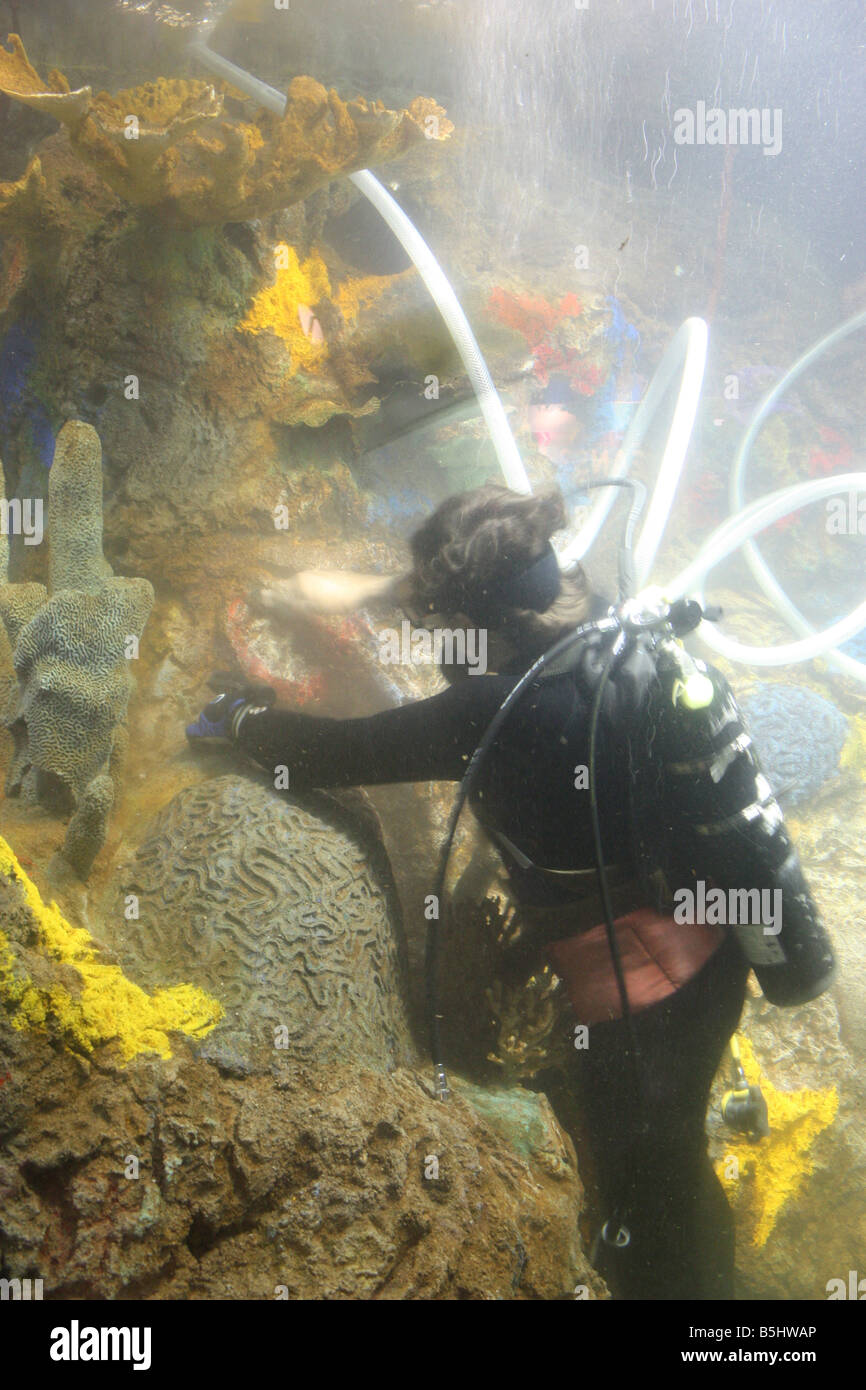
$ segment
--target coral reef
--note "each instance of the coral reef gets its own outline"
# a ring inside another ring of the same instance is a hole
[[[488,849],[477,848],[456,885],[452,909],[443,925],[442,955],[450,964],[440,972],[440,994],[449,1061],[474,1078],[511,1085],[547,1069],[564,1066],[570,1054],[572,1015],[559,977],[539,959],[539,951],[532,947],[519,907],[511,897],[505,872]]]
[[[742,1063],[749,1085],[759,1084],[767,1104],[770,1134],[757,1144],[741,1136],[729,1138],[724,1162],[718,1163],[719,1178],[730,1188],[740,1191],[738,1185],[743,1178],[750,1239],[755,1246],[763,1246],[767,1241],[784,1206],[794,1198],[815,1168],[811,1152],[816,1137],[834,1122],[839,1108],[839,1096],[835,1085],[822,1089],[778,1090],[762,1073],[750,1042],[745,1038],[741,1044]],[[737,1160],[736,1166],[729,1161],[732,1154]]]
[[[273,1053],[283,1064],[274,1075],[235,1075],[192,1051],[219,1037],[220,1003],[189,982],[143,990],[89,936],[44,903],[6,844],[0,840],[0,1076],[3,1089],[3,1153],[0,1159],[0,1263],[7,1277],[41,1277],[48,1297],[404,1299],[540,1299],[605,1296],[582,1251],[578,1231],[582,1192],[572,1147],[543,1097],[520,1091],[481,1092],[453,1077],[453,1101],[442,1107],[422,1073],[403,1066],[389,1073],[365,1065],[365,1027],[388,1029],[388,1007],[377,1013],[373,976],[382,959],[364,961],[362,944],[353,965],[363,987],[354,996],[347,978],[329,1016],[326,915],[312,903],[317,869],[296,853],[295,880],[307,897],[303,971],[311,997],[304,1007],[308,1023],[320,1008],[326,1017],[318,1038],[333,1060],[312,1066],[291,1050]],[[192,891],[232,880],[216,850],[207,860],[188,858]],[[258,881],[265,851],[236,867],[251,893],[270,898]],[[264,935],[246,963],[246,982],[266,969],[270,944]],[[328,1018],[338,1029],[352,1019],[363,1031],[342,1033],[339,1060],[325,1038]],[[359,924],[357,911],[346,924],[332,901],[327,923],[346,938]],[[317,852],[323,848],[322,822],[312,822]],[[354,902],[369,919],[372,899]],[[223,963],[220,993],[235,958]]]
[[[200,933],[173,955],[207,956],[212,932],[218,996],[230,995],[233,972],[256,998],[281,957],[273,890],[296,887],[307,906],[287,904],[299,930],[283,1016],[292,1031],[305,1019],[318,1049],[306,1062],[304,1037],[287,1050],[271,1050],[272,1075],[235,1067],[220,1048],[221,1003],[191,983],[166,984],[157,960],[162,949],[170,956],[173,919],[184,934],[186,915],[153,917],[146,893],[127,926],[160,933],[147,954],[152,993],[133,982],[129,946],[110,952],[44,904],[7,847],[0,845],[0,928],[10,945],[0,958],[0,1075],[4,1095],[0,1261],[6,1276],[43,1278],[47,1296],[106,1298],[547,1299],[606,1296],[581,1249],[578,1225],[583,1196],[572,1147],[544,1097],[522,1091],[481,1092],[453,1076],[451,1104],[437,1102],[423,1073],[407,1067],[384,1071],[388,1029],[400,1002],[384,1000],[380,986],[396,988],[395,972],[362,927],[384,903],[371,874],[358,873],[359,850],[320,821],[288,807],[299,828],[288,843],[293,882],[272,869],[285,828],[241,794],[233,846],[252,852],[254,836],[242,823],[245,809],[262,832],[258,851],[235,863],[235,881],[246,885],[231,931],[250,948],[242,961],[229,950],[212,901],[235,888],[225,836],[209,844],[191,803],[187,810],[202,838],[175,866],[208,915]],[[284,809],[271,790],[251,789]],[[381,1039],[371,1051],[367,1035],[378,1027]],[[346,971],[331,970],[342,947]],[[308,991],[305,1000],[293,986],[302,978]]]
[[[740,702],[766,774],[777,794],[783,794],[790,805],[800,804],[816,793],[838,769],[840,756],[848,734],[847,720],[835,706],[808,688],[773,683],[761,686],[743,697]]]
[[[339,175],[397,158],[422,139],[445,140],[453,127],[435,101],[419,97],[400,113],[360,98],[345,102],[310,77],[296,77],[288,87],[286,111],[281,118],[257,109],[254,122],[228,118],[222,97],[206,82],[161,79],[127,91],[93,94],[88,86],[72,92],[66,78],[54,69],[44,81],[30,64],[20,38],[12,34],[12,52],[0,50],[0,91],[63,122],[77,157],[97,172],[125,202],[158,210],[160,218],[195,224],[237,222],[259,217],[299,202]],[[45,197],[40,160],[34,160],[19,182],[0,186],[0,225],[19,225]]]
[[[552,373],[566,376],[572,389],[578,394],[592,396],[609,376],[612,364],[603,313],[596,306],[587,311],[574,293],[568,293],[555,306],[541,296],[525,293],[515,294],[498,286],[492,293],[487,307],[489,315],[523,337],[533,357],[533,371],[540,386],[547,386]]]
[[[98,1050],[108,1060],[113,1056],[125,1063],[141,1053],[154,1052],[165,1058],[171,1057],[170,1032],[180,1032],[203,1038],[215,1025],[223,1012],[215,999],[185,983],[169,988],[157,988],[151,996],[101,956],[88,932],[67,922],[53,903],[47,906],[6,842],[0,838],[0,1004],[13,1029],[44,1034],[77,1054],[91,1055]]]
[[[382,846],[331,798],[306,799],[303,806],[274,792],[272,784],[226,775],[180,792],[162,812],[130,860],[117,866],[112,900],[105,904],[105,940],[121,957],[131,976],[150,988],[167,978],[190,980],[221,1000],[226,1020],[208,1044],[208,1055],[235,1065],[262,1068],[287,1057],[329,1063],[339,1059],[386,1071],[413,1055],[405,1007],[406,982],[399,909]],[[123,907],[128,895],[135,895],[138,915],[126,921]]]
[[[275,280],[257,293],[245,317],[237,325],[238,331],[248,335],[273,334],[288,350],[278,415],[286,423],[301,423],[316,427],[340,412],[356,418],[374,412],[380,404],[375,395],[353,405],[360,390],[375,383],[375,378],[363,364],[364,355],[354,341],[359,315],[401,277],[393,276],[347,278],[333,287],[326,265],[317,250],[301,262],[294,246],[281,242],[274,247]]]
[[[153,604],[153,587],[144,579],[114,578],[102,555],[102,495],[101,450],[97,433],[88,425],[71,420],[59,433],[49,487],[50,596],[40,584],[0,584],[0,611],[9,640],[18,687],[17,698],[7,706],[5,722],[16,744],[7,780],[7,793],[37,799],[56,809],[79,809],[70,826],[68,846],[70,860],[86,873],[102,841],[113,797],[105,783],[90,787],[108,768],[117,731],[125,717],[131,686],[129,663]]]

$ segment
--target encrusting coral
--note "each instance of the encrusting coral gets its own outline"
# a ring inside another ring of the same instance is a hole
[[[444,140],[453,128],[436,102],[419,96],[404,111],[391,111],[380,102],[357,98],[347,102],[309,76],[296,76],[288,88],[286,110],[282,117],[257,109],[254,121],[235,120],[225,114],[223,98],[206,82],[163,79],[111,95],[84,87],[72,92],[65,76],[53,69],[44,81],[30,64],[19,36],[11,34],[11,51],[0,49],[0,92],[58,119],[67,129],[72,149],[126,202],[159,210],[161,216],[192,224],[238,222],[263,216],[301,201],[340,174],[389,161],[423,139]],[[45,194],[42,170],[37,157],[17,183],[0,185],[0,226],[21,226],[23,202],[32,212]]]
[[[103,841],[114,792],[108,775],[117,732],[125,717],[131,686],[129,665],[153,604],[153,587],[144,579],[114,578],[102,555],[102,494],[101,449],[98,435],[88,424],[70,420],[59,433],[49,483],[50,596],[42,585],[0,584],[0,612],[11,647],[18,691],[7,705],[4,722],[15,743],[6,792],[75,810],[62,852],[82,878],[86,876]]]
[[[725,1157],[717,1165],[718,1175],[732,1196],[743,1206],[753,1245],[760,1247],[766,1243],[782,1211],[812,1173],[814,1166],[810,1151],[816,1137],[835,1120],[839,1107],[839,1096],[835,1085],[819,1090],[804,1089],[789,1091],[777,1090],[762,1072],[748,1038],[740,1037],[743,1068],[750,1084],[759,1084],[767,1102],[770,1133],[757,1144],[746,1137],[727,1136]],[[740,1170],[749,1181],[740,1182]]]
[[[165,1058],[171,1057],[170,1032],[177,1031],[201,1039],[215,1027],[224,1012],[217,1000],[189,983],[157,989],[151,995],[124,976],[119,966],[103,958],[87,932],[65,920],[54,903],[46,904],[5,841],[0,838],[0,920],[5,930],[0,930],[0,1004],[15,1029],[46,1033],[74,1052],[89,1054],[106,1045],[119,1053],[124,1064],[140,1053],[155,1052]]]

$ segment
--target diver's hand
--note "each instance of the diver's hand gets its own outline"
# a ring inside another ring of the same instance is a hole
[[[217,692],[214,699],[208,703],[195,721],[186,727],[186,735],[191,744],[198,747],[222,746],[232,742],[236,736],[242,717],[251,710],[267,708],[275,702],[276,696],[272,689],[264,685],[248,684],[242,685],[237,682],[237,678],[218,674],[209,680],[210,687]]]
[[[395,585],[396,577],[392,575],[372,575],[340,570],[326,571],[299,571],[289,578],[257,590],[250,597],[251,606],[280,617],[344,614],[355,610],[374,600],[387,594]]]

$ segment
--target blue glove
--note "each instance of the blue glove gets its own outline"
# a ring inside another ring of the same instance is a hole
[[[195,746],[218,746],[233,742],[244,713],[252,708],[263,709],[274,703],[276,698],[274,691],[266,686],[240,686],[235,677],[218,674],[209,681],[211,688],[219,692],[203,710],[196,721],[186,726],[187,739]]]
[[[186,726],[186,735],[191,742],[202,743],[230,742],[232,735],[232,717],[236,711],[245,705],[246,701],[241,696],[230,702],[230,697],[223,693],[205,707],[196,721]]]

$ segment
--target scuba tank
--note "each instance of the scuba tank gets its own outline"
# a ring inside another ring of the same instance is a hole
[[[656,828],[638,834],[645,874],[656,888],[661,887],[665,906],[698,904],[702,920],[712,921],[706,907],[724,905],[719,923],[733,929],[768,1001],[780,1006],[801,1005],[827,989],[835,970],[833,953],[784,822],[783,814],[766,777],[731,689],[720,673],[691,658],[674,635],[660,635],[655,642],[657,682],[650,699],[647,730],[649,756],[632,764],[644,806],[637,819]]]

